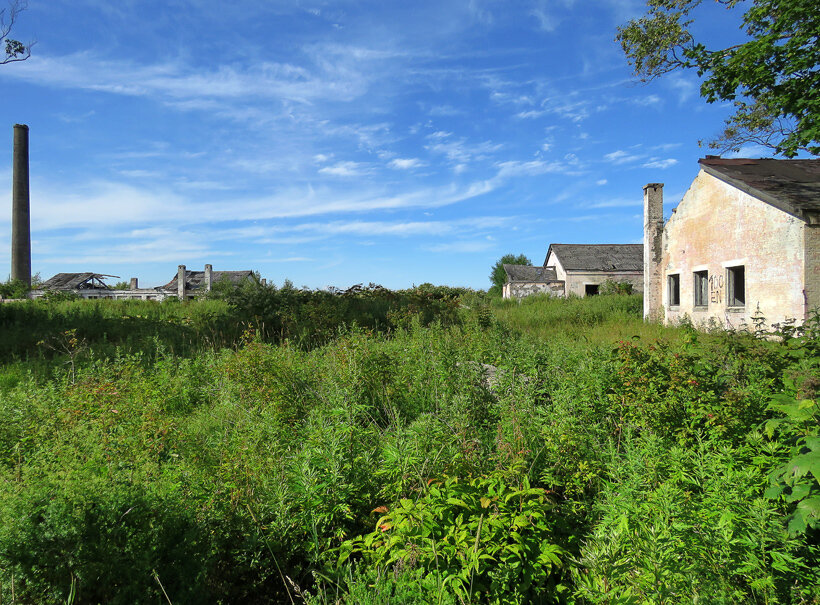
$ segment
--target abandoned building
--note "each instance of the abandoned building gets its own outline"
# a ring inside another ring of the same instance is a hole
[[[205,265],[205,271],[187,271],[184,265],[180,265],[176,276],[170,281],[158,289],[172,295],[176,294],[179,299],[191,299],[202,293],[211,291],[214,284],[221,282],[226,282],[236,287],[242,284],[242,282],[254,278],[254,272],[249,270],[241,271],[213,271],[211,265]]]
[[[558,280],[565,282],[565,295],[588,296],[598,294],[599,286],[609,281],[630,283],[635,291],[639,292],[643,285],[643,246],[639,244],[550,244],[543,266],[554,268]]]
[[[514,298],[519,299],[534,294],[546,293],[552,295],[563,296],[564,290],[564,283],[557,280],[554,268],[538,267],[524,265],[504,264],[503,268],[507,277],[502,292],[503,299]]]
[[[105,283],[106,278],[119,278],[117,276],[86,272],[82,273],[58,273],[32,290],[30,297],[35,298],[41,298],[46,291],[73,292],[84,298],[90,299],[103,298],[110,298],[108,292],[118,292]]]
[[[663,220],[663,184],[653,183],[644,186],[644,314],[646,318],[674,322],[687,317],[697,325],[716,322],[727,328],[751,327],[754,317],[763,318],[768,326],[793,319],[801,323],[820,302],[820,160],[730,159],[708,156],[699,160],[700,171],[667,222]]]
[[[550,244],[543,267],[533,267],[521,265],[503,265],[508,277],[503,290],[503,298],[518,298],[537,293],[547,293],[557,296],[568,296],[573,295],[581,297],[598,294],[600,286],[608,281],[629,283],[636,292],[640,292],[643,286],[643,244]]]
[[[85,299],[122,299],[161,300],[171,297],[175,297],[181,300],[192,299],[211,290],[214,284],[226,282],[238,287],[244,280],[255,278],[253,271],[213,271],[212,266],[208,263],[202,271],[188,271],[184,265],[180,265],[176,276],[164,286],[153,288],[139,288],[137,278],[131,278],[128,289],[114,289],[105,282],[105,278],[119,278],[117,276],[89,273],[59,273],[30,292],[30,298],[40,298],[48,291],[71,292]]]

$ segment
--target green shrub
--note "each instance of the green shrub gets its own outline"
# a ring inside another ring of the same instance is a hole
[[[487,477],[465,480],[452,478],[433,484],[416,500],[404,498],[391,508],[382,507],[373,512],[383,512],[373,532],[345,543],[340,550],[339,564],[346,563],[354,553],[363,557],[359,567],[366,566],[372,578],[390,577],[418,582],[428,590],[424,602],[435,602],[440,594],[453,595],[460,601],[504,604],[543,602],[556,602],[564,588],[560,582],[564,565],[564,550],[555,543],[555,527],[559,522],[555,506],[543,489],[532,488],[525,477],[516,483],[508,473],[495,473]]]
[[[633,295],[633,284],[627,281],[618,281],[607,279],[604,283],[600,285],[599,292],[600,295]]]
[[[0,298],[13,299],[23,299],[27,298],[30,289],[27,283],[20,279],[12,280],[10,279],[5,282],[0,282]]]
[[[761,495],[770,460],[757,456],[763,436],[751,433],[746,444],[733,449],[704,440],[688,448],[673,446],[660,437],[646,433],[623,436],[622,448],[608,468],[609,477],[595,506],[599,518],[583,546],[574,578],[577,596],[590,603],[766,602],[771,603],[816,602],[805,598],[819,588],[816,559],[801,541],[789,538],[783,528],[782,513]]]
[[[208,595],[203,582],[209,565],[207,538],[195,517],[195,513],[180,494],[149,492],[138,486],[102,480],[98,477],[80,475],[59,483],[30,481],[22,490],[6,482],[0,483],[5,493],[0,496],[0,560],[2,592],[14,595],[21,602],[64,602],[73,590],[76,603],[123,603],[160,602],[163,588],[179,602],[202,601]]]
[[[815,312],[796,335],[792,329],[785,333],[787,354],[795,363],[785,371],[783,392],[774,394],[768,408],[778,416],[766,422],[765,429],[770,439],[777,435],[775,443],[785,450],[785,462],[773,470],[770,476],[771,485],[765,495],[770,498],[783,501],[788,504],[790,513],[788,527],[791,535],[815,532],[820,529],[820,407],[817,402],[820,390],[820,314]]]

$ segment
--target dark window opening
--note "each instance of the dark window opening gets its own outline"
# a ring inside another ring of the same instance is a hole
[[[680,306],[680,275],[678,274],[668,276],[668,303],[670,307],[676,306]]]
[[[599,293],[599,285],[595,284],[585,284],[585,296],[589,296],[596,295]]]
[[[727,267],[727,275],[728,289],[727,304],[731,307],[744,307],[746,302],[745,289],[745,266]]]
[[[708,271],[699,271],[694,273],[694,305],[697,306],[704,307],[708,306],[709,288]]]

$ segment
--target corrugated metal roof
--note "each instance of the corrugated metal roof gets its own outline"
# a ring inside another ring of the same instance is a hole
[[[820,160],[745,159],[741,158],[728,159],[709,157],[698,161],[703,169],[708,173],[770,204],[805,220],[810,220],[813,214],[816,220],[820,214]]]
[[[543,283],[557,280],[556,273],[553,268],[528,266],[524,265],[504,264],[503,267],[507,275],[507,282]]]
[[[598,271],[609,272],[632,271],[643,271],[643,244],[551,244],[544,265],[553,251],[564,269],[568,271]]]
[[[104,283],[104,278],[119,278],[117,276],[85,272],[83,273],[58,273],[41,285],[38,289],[49,290],[65,290],[88,289],[112,289]]]
[[[235,285],[239,285],[243,281],[252,277],[253,272],[249,270],[247,271],[212,271],[212,283],[215,284],[221,281],[229,281]],[[204,271],[185,271],[186,290],[196,290],[204,287]],[[164,290],[170,290],[176,292],[178,288],[176,274],[171,281],[160,288]]]

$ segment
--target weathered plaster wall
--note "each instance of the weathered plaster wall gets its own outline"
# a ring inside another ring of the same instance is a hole
[[[790,318],[803,319],[804,247],[804,222],[701,171],[666,225],[663,234],[662,283],[662,297],[666,320],[674,322],[688,315],[696,325],[713,319],[726,327],[737,327],[744,323],[751,326],[751,317],[759,310],[768,325]],[[728,283],[727,266],[745,266],[745,306],[734,310],[727,305]],[[704,308],[694,308],[694,271],[708,271],[709,282],[708,305]],[[680,305],[670,308],[667,276],[676,273],[680,275]]]
[[[583,297],[585,294],[585,285],[600,285],[609,280],[617,282],[621,282],[625,281],[632,284],[634,293],[638,293],[642,292],[643,286],[643,272],[581,272],[571,271],[566,273],[566,295],[570,294]]]
[[[514,282],[505,284],[503,291],[503,298],[522,298],[530,295],[546,293],[555,296],[564,296],[564,282],[554,282],[542,283]]]
[[[509,291],[510,295],[503,298],[523,298],[532,294],[548,294],[552,296],[564,296],[564,282],[533,283],[521,282],[515,282],[507,285],[510,286]]]
[[[820,311],[820,225],[806,225],[804,229],[804,243],[806,257],[805,270],[805,280],[806,308],[808,312],[816,308]]]
[[[566,279],[566,272],[560,262],[557,258],[554,252],[551,251],[547,258],[545,262],[545,266],[550,267],[554,267],[556,272],[556,279],[563,281],[567,280]]]

